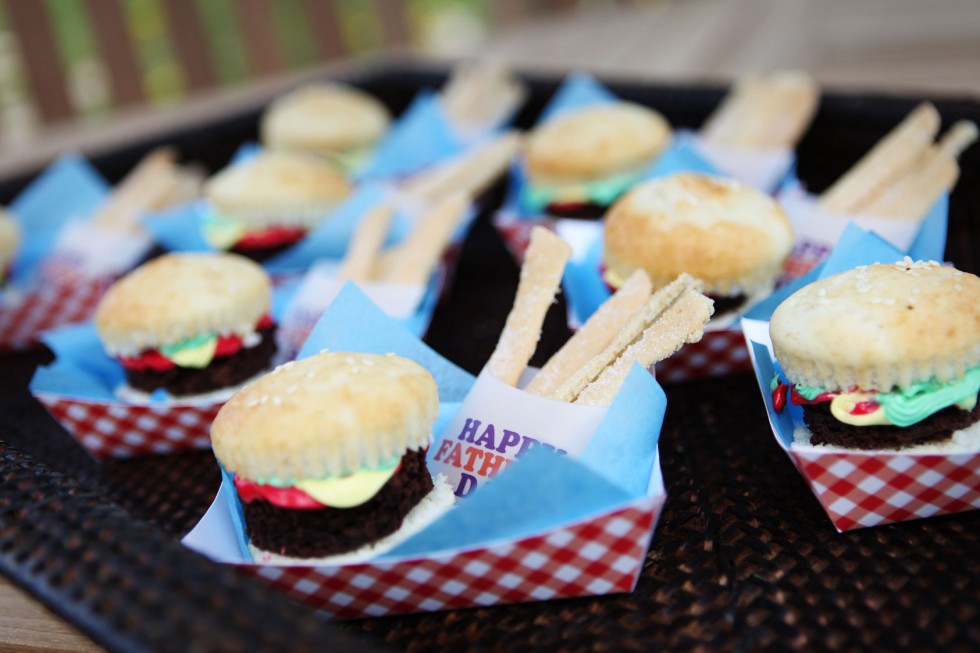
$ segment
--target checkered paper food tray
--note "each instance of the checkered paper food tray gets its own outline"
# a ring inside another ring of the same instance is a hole
[[[76,277],[69,275],[58,279],[47,281],[19,296],[4,298],[6,303],[0,301],[0,348],[20,349],[37,344],[41,332],[60,326],[86,320],[92,316],[101,297],[113,281],[115,277]]]
[[[610,512],[517,540],[495,543],[488,546],[408,559],[322,567],[244,565],[240,567],[301,603],[339,618],[354,618],[548,600],[632,591],[642,570],[646,552],[664,502],[664,495],[660,494],[635,501]]]
[[[767,321],[744,319],[742,325],[775,438],[804,478],[837,530],[842,531],[965,511],[980,508],[980,452],[930,454],[895,451],[863,451],[843,452],[792,443],[793,422],[786,412],[776,413],[768,383],[777,371],[769,339]]]
[[[114,458],[127,458],[145,455],[174,453],[210,447],[209,426],[224,402],[197,405],[136,405],[121,403],[102,403],[36,393],[35,397],[72,437],[97,459]]]
[[[254,566],[237,497],[227,478],[211,508],[184,543],[216,561],[240,565],[313,606],[343,616],[362,616],[587,595],[631,590],[642,568],[644,555],[666,495],[656,447],[667,399],[646,370],[634,368],[611,406],[599,415],[578,457],[536,446],[511,461],[473,492],[457,487],[457,505],[394,549],[366,563],[338,565]],[[445,454],[450,449],[492,447],[504,457],[517,448],[515,441],[484,442],[494,431],[554,445],[551,436],[564,434],[560,412],[572,406],[528,395],[546,415],[533,427],[526,411],[479,391],[484,375],[476,379],[439,356],[379,309],[354,284],[348,284],[323,315],[299,355],[299,359],[321,350],[378,353],[391,352],[414,360],[434,374],[440,394],[440,416],[433,428],[434,439],[427,456],[430,471],[450,477],[450,471],[464,462]],[[469,440],[479,427],[483,436]]]

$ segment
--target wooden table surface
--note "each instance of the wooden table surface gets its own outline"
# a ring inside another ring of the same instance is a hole
[[[823,85],[838,90],[868,90],[931,94],[980,96],[980,3],[975,0],[680,0],[624,9],[584,9],[549,19],[517,26],[496,35],[473,52],[495,57],[528,71],[560,73],[574,68],[599,74],[655,82],[726,82],[742,74],[784,68],[807,70]],[[0,651],[97,651],[101,648],[0,576]],[[120,129],[135,138],[154,126],[181,120],[180,113],[163,117],[127,117],[130,127],[114,125],[117,140]],[[39,144],[34,156],[72,144],[83,148],[96,142],[100,134],[54,134],[55,142]],[[255,102],[254,91],[235,98],[204,98],[199,104],[206,115],[235,102]],[[8,160],[1,168],[12,172],[27,164]]]

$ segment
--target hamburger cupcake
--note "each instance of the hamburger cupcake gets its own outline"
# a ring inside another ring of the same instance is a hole
[[[777,203],[760,191],[737,182],[694,173],[682,173],[648,181],[636,186],[610,208],[604,223],[604,280],[615,289],[637,269],[645,270],[656,287],[662,287],[682,273],[687,273],[705,282],[704,293],[715,301],[715,320],[742,308],[749,302],[771,292],[793,245],[793,234],[788,217]]]
[[[788,401],[802,406],[805,426],[797,429],[796,441],[855,449],[901,449],[923,445],[957,445],[974,450],[980,449],[980,408],[977,398],[980,387],[980,278],[933,262],[913,262],[908,258],[898,263],[863,266],[805,286],[785,300],[772,315],[770,330],[773,350],[790,384],[776,385],[774,399],[778,410]]]
[[[256,562],[281,562],[280,557],[310,559],[345,554],[376,555],[435,517],[455,501],[451,488],[440,476],[434,484],[426,465],[426,454],[438,408],[437,386],[431,375],[416,363],[394,355],[325,352],[279,367],[237,393],[223,406],[212,425],[211,436],[215,456],[232,477],[242,506],[247,534]]]
[[[529,209],[561,216],[591,218],[599,217],[612,202],[637,181],[645,169],[668,145],[671,135],[670,125],[661,114],[644,106],[625,102],[616,102],[587,108],[565,114],[541,125],[532,132],[528,141],[526,167],[528,179],[523,200]]]
[[[4,285],[10,274],[14,258],[20,243],[20,229],[15,219],[6,211],[0,208],[0,288]]]
[[[136,399],[160,389],[175,397],[183,397],[230,389],[269,368],[276,349],[274,324],[270,316],[271,284],[264,270],[252,261],[234,254],[183,253],[162,256],[141,266],[111,286],[95,309],[95,326],[106,352],[122,364],[128,386],[117,391],[123,398]]]
[[[309,154],[293,152],[277,152],[263,151],[248,161],[227,167],[209,179],[203,188],[204,196],[211,203],[211,210],[205,215],[202,230],[205,240],[216,249],[229,250],[259,261],[264,260],[295,244],[327,217],[351,192],[350,183],[330,165]]]
[[[387,108],[370,95],[353,87],[336,84],[317,84],[302,87],[274,101],[262,117],[260,129],[262,142],[268,149],[311,152],[327,158],[343,170],[352,171],[361,167],[375,145],[387,131],[391,118]]]

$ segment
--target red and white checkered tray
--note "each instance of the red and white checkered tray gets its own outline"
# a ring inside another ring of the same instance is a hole
[[[802,475],[838,531],[848,530],[971,510],[980,508],[980,452],[921,453],[905,451],[849,451],[797,444],[792,441],[793,426],[788,415],[776,414],[768,384],[775,371],[766,321],[743,320],[742,324],[775,438]]]
[[[789,449],[789,454],[837,529],[841,531],[965,511],[980,508],[980,453],[952,455],[892,454],[856,452],[852,453],[833,453],[817,451],[814,447]]]
[[[597,515],[562,524],[529,536],[456,550],[357,564],[322,566],[293,566],[238,564],[239,568],[267,582],[299,602],[342,619],[557,599],[633,591],[642,569],[647,549],[666,498],[659,471],[648,495],[621,503]],[[227,562],[236,554],[222,553],[222,545],[214,542],[212,535],[230,527],[229,501],[222,493],[229,491],[226,481],[206,517],[185,539],[185,544],[217,560]]]
[[[642,500],[596,518],[567,525],[539,535],[467,551],[439,554],[424,558],[333,567],[285,567],[250,565],[242,567],[302,603],[344,619],[556,599],[632,591],[642,570],[645,555],[664,500],[662,495]]]
[[[40,333],[58,326],[86,320],[92,316],[100,299],[115,277],[87,277],[64,276],[43,282],[35,288],[19,295],[9,293],[0,302],[0,349],[7,348],[16,349],[37,344]]]
[[[100,403],[36,393],[35,396],[55,419],[95,458],[124,458],[210,448],[209,432],[211,423],[224,402],[195,405],[191,404],[138,405],[122,403]]]

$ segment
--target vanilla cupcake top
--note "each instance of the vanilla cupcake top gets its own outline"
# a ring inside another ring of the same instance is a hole
[[[235,394],[221,409],[210,429],[214,453],[224,467],[245,478],[262,483],[290,484],[296,480],[323,479],[391,465],[409,450],[427,446],[438,410],[438,391],[433,377],[419,364],[400,356],[342,352],[326,352],[282,365]]]
[[[263,116],[260,129],[262,142],[271,149],[304,150],[326,155],[340,154],[347,150],[368,146],[379,140],[386,131],[391,119],[388,110],[372,96],[353,87],[339,84],[315,84],[300,88],[275,100]]]
[[[3,209],[0,209],[0,281],[2,281],[4,268],[11,262],[19,247],[21,235],[19,225],[10,213]]]
[[[226,167],[208,180],[203,189],[205,198],[210,200],[217,212],[240,219],[254,218],[257,223],[266,219],[275,223],[278,217],[312,212],[321,217],[323,213],[338,204],[350,194],[351,188],[345,177],[328,163],[311,154],[299,152],[263,151],[250,160]]]
[[[532,183],[539,184],[566,183],[572,181],[583,181],[633,171],[649,162],[667,146],[671,135],[670,125],[660,113],[641,105],[625,102],[617,102],[590,107],[562,115],[537,127],[528,138],[527,167]]]
[[[961,378],[967,370],[980,365],[980,277],[932,262],[906,260],[895,263],[863,266],[805,286],[785,300],[772,315],[770,330],[774,352],[788,378],[794,383],[833,390],[906,388],[912,383],[934,379],[943,382]]]
[[[146,349],[174,345],[189,338],[210,334],[245,336],[253,332],[260,318],[269,313],[271,302],[271,284],[267,274],[259,265],[244,257],[234,254],[194,253],[175,253],[159,257],[141,266],[112,285],[99,303],[94,318],[96,329],[108,353],[114,356],[134,356]]]
[[[609,276],[625,280],[636,269],[644,269],[657,287],[664,286],[683,272],[704,281],[706,293],[725,295],[752,294],[771,290],[792,247],[794,238],[789,219],[778,203],[761,191],[735,181],[694,173],[680,173],[638,184],[612,205],[604,220],[604,262]]]

